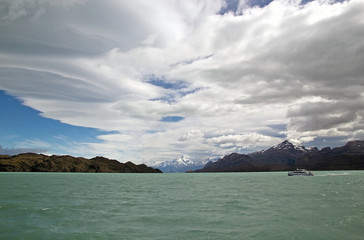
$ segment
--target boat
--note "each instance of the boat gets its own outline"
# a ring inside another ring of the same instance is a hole
[[[288,171],[288,176],[313,176],[314,174],[312,172],[305,169],[299,169],[297,168],[296,170],[289,172]]]

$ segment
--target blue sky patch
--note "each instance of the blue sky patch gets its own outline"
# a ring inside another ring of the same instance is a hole
[[[148,81],[149,83],[154,85],[160,87],[167,89],[176,90],[182,89],[186,87],[186,84],[182,82],[179,81],[175,82],[166,81],[164,78],[159,78],[154,76],[150,76]]]
[[[238,11],[239,4],[239,0],[228,0],[226,3],[226,7],[222,9],[220,9],[222,10],[218,13],[222,15],[226,13],[231,12],[236,13],[237,9]],[[249,0],[245,2],[246,5],[252,7],[256,6],[263,7],[270,4],[273,0]]]
[[[24,140],[30,140],[34,143],[35,140],[41,143],[47,143],[52,148],[52,146],[59,145],[69,144],[69,140],[76,142],[101,142],[97,138],[98,135],[109,133],[97,130],[99,129],[73,126],[59,121],[42,117],[39,111],[33,109],[22,104],[22,101],[5,93],[4,91],[0,90],[0,106],[2,113],[0,119],[0,146],[9,149],[18,148],[20,143],[21,148],[28,148],[24,142],[27,142]],[[39,149],[47,150],[51,150],[56,153],[58,149],[46,149],[49,147],[39,146]],[[29,149],[35,147],[29,145]]]
[[[160,121],[165,122],[178,122],[183,120],[185,118],[181,116],[165,116],[167,117],[163,117]]]

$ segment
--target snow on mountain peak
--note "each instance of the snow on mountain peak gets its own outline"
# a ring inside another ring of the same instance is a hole
[[[185,166],[194,165],[195,163],[191,160],[189,156],[185,155],[181,155],[181,156],[176,158],[172,160],[162,162],[157,164],[153,164],[154,167],[161,167],[176,166],[174,167],[180,166],[178,167]]]
[[[162,162],[157,164],[153,164],[152,166],[161,170],[164,172],[185,172],[190,170],[194,170],[202,168],[206,163],[208,161],[193,161],[189,156],[185,155],[181,155],[181,156],[176,158],[172,160]]]
[[[272,148],[276,150],[285,150],[294,149],[298,151],[302,151],[304,152],[309,151],[303,146],[296,145],[292,143],[287,140],[285,140],[285,141],[273,147]]]
[[[190,158],[190,157],[185,155],[182,155],[178,158],[174,159],[176,160],[171,161],[177,163],[180,165],[187,165],[185,166],[189,165],[193,164],[193,163]]]

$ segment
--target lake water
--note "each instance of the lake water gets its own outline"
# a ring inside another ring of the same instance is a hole
[[[0,239],[145,239],[263,239],[364,239],[364,171],[336,171],[334,172],[317,172],[315,177],[288,177],[286,172],[256,173],[144,174],[101,174],[63,173],[0,173]]]

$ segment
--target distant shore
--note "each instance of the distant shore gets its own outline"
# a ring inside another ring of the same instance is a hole
[[[0,172],[69,172],[92,173],[162,173],[161,170],[152,168],[142,164],[137,165],[131,162],[122,163],[117,161],[102,157],[97,157],[90,159],[79,157],[75,157],[67,155],[63,155],[59,156],[55,155],[49,156],[41,154],[31,153],[22,153],[14,156],[4,155],[0,155]]]

